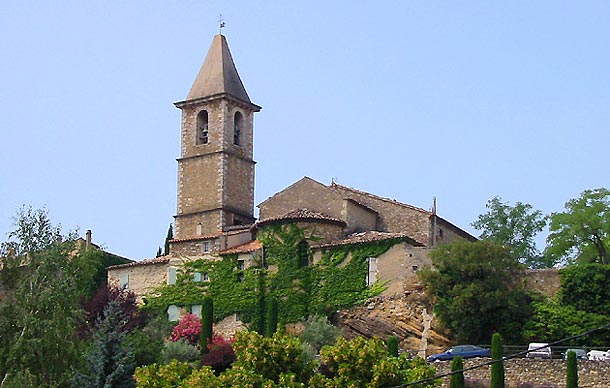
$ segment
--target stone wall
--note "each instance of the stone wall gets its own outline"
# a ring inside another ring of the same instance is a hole
[[[533,387],[543,386],[547,388],[562,388],[566,386],[565,378],[566,372],[566,360],[530,359],[521,358],[504,361],[506,388],[513,388],[522,383],[534,383]],[[610,388],[610,362],[582,360],[578,360],[579,388]],[[476,379],[489,382],[491,376],[490,365],[463,373],[466,379]],[[438,374],[450,372],[451,366],[451,361],[435,362]],[[469,359],[464,362],[465,369],[491,359]],[[449,377],[445,377],[443,381],[442,387],[449,387]]]

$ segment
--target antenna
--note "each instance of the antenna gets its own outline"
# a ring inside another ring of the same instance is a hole
[[[225,26],[225,19],[224,21],[223,17],[221,13],[219,16],[218,24],[219,22],[219,34],[222,34],[222,28],[226,27]]]

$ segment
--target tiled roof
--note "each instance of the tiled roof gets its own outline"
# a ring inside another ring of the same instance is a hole
[[[414,246],[423,247],[424,245],[414,240],[404,233],[393,233],[373,231],[367,231],[352,234],[342,239],[333,241],[328,243],[316,244],[312,244],[312,248],[325,248],[337,246],[358,244],[389,240],[402,240]]]
[[[170,240],[170,242],[177,242],[194,241],[207,240],[217,238],[222,234],[220,233],[217,233],[213,234],[203,235],[197,236]]]
[[[337,188],[341,190],[351,191],[351,192],[368,197],[374,199],[392,203],[397,205],[419,211],[427,214],[432,215],[432,212],[415,206],[403,203],[391,198],[383,197],[363,191],[359,190],[346,186],[335,183],[337,182],[332,182],[330,186],[332,188]]]
[[[257,250],[262,249],[263,245],[257,240],[253,240],[243,244],[227,249],[217,252],[221,255],[229,254],[248,253],[253,252]]]
[[[312,211],[308,209],[298,209],[280,216],[272,217],[258,221],[256,224],[258,226],[264,225],[270,223],[278,222],[301,221],[307,222],[310,221],[315,221],[329,223],[333,223],[338,224],[344,226],[346,225],[345,221],[320,213]]]
[[[109,269],[115,269],[132,267],[158,264],[162,264],[169,263],[171,257],[167,256],[162,256],[155,258],[151,259],[147,259],[139,261],[135,261],[130,263],[111,266],[107,268]]]

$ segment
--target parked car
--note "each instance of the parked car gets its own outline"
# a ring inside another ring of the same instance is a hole
[[[482,357],[490,357],[491,354],[489,349],[484,348],[472,345],[459,345],[451,348],[442,353],[437,354],[427,357],[427,362],[435,361],[450,360],[457,356],[460,356],[465,359],[467,358]]]
[[[552,352],[550,347],[548,343],[530,343],[528,346],[528,351],[526,355],[527,358],[547,358],[552,359]]]
[[[572,351],[573,352],[576,354],[576,358],[579,359],[585,360],[588,359],[588,356],[585,350],[584,349],[576,348],[569,348],[571,349],[567,349],[563,354],[564,359],[567,359],[568,352]]]
[[[608,351],[592,350],[587,353],[588,360],[589,359],[590,360],[605,361],[610,360],[610,354]]]

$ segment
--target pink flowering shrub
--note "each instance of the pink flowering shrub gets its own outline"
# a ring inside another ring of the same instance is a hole
[[[175,342],[176,341],[183,339],[192,345],[199,345],[199,341],[201,333],[201,322],[200,318],[193,314],[187,313],[174,328],[171,335],[171,340]]]

